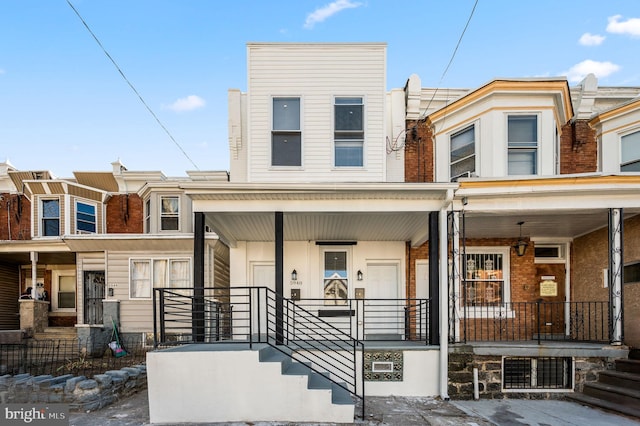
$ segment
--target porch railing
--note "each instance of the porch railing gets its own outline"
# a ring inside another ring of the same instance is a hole
[[[309,365],[312,370],[320,374],[331,373],[327,378],[362,401],[362,412],[364,416],[364,348],[362,342],[304,307],[281,297],[267,287],[234,287],[225,289],[213,288],[196,289],[192,288],[167,289],[161,288],[154,289],[154,345],[197,343],[247,343],[251,346],[258,343],[265,343],[295,360]]]
[[[529,341],[533,340],[538,342],[554,340],[559,341],[594,342],[610,342],[609,302],[603,301],[575,302],[551,302],[537,301],[535,302],[513,302],[501,304],[487,304],[477,303],[472,306],[460,307],[458,321],[460,328],[460,333],[451,333],[461,337],[455,341]]]

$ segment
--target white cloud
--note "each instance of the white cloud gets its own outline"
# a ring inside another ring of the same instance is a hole
[[[611,33],[622,34],[630,35],[636,37],[640,37],[640,18],[630,18],[625,21],[620,21],[623,15],[616,15],[608,18],[609,23],[608,24],[606,30]]]
[[[163,107],[177,112],[189,111],[204,107],[206,104],[205,100],[200,97],[196,95],[190,95],[184,98],[181,98],[169,105]]]
[[[322,7],[317,9],[308,15],[303,28],[312,29],[316,23],[322,22],[339,12],[345,9],[355,8],[360,7],[363,3],[355,2],[348,0],[337,0],[333,2]]]
[[[562,73],[567,76],[568,80],[571,82],[578,82],[585,78],[584,77],[590,73],[592,73],[598,78],[603,78],[608,76],[619,70],[621,66],[608,61],[603,62],[591,60],[585,60],[570,68],[569,70]]]
[[[586,46],[597,46],[601,44],[602,44],[606,37],[600,35],[596,35],[588,33],[585,33],[580,37],[579,42],[581,45]]]

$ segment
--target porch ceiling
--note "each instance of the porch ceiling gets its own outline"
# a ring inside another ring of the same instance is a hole
[[[339,212],[315,213],[297,213],[285,212],[283,216],[284,240],[299,241],[407,241],[422,243],[428,239],[428,212],[368,213]],[[206,213],[206,222],[220,237],[224,241],[233,246],[239,241],[275,241],[275,218],[273,212],[251,213]]]

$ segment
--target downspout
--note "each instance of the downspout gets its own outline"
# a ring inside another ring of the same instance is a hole
[[[448,299],[449,293],[447,284],[448,270],[448,252],[447,211],[452,203],[454,194],[453,189],[448,189],[444,202],[439,213],[440,215],[440,239],[440,284],[440,340],[440,396],[444,401],[449,400],[448,389],[448,353],[449,323],[448,312],[449,314]]]

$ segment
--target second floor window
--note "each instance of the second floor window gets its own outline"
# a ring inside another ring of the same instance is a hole
[[[620,172],[640,172],[640,131],[638,131],[621,137],[621,159]]]
[[[88,203],[76,202],[76,231],[79,233],[96,233],[96,209],[95,205],[87,204]]]
[[[147,233],[151,233],[151,202],[148,198],[145,202],[145,210],[144,214],[145,216],[144,223],[145,229],[143,230]]]
[[[179,196],[166,196],[161,198],[161,231],[172,230],[179,230]]]
[[[60,236],[60,209],[59,200],[49,199],[51,200],[42,200],[42,225],[41,236]]]
[[[453,134],[450,141],[450,176],[452,182],[461,177],[470,177],[475,171],[475,130],[473,125],[469,127]]]
[[[271,152],[271,166],[301,166],[301,148],[300,105],[300,98],[273,98],[273,105],[272,143]]]
[[[537,115],[513,115],[508,117],[508,175],[533,175],[537,174],[538,134],[537,119]]]
[[[335,99],[334,112],[334,161],[336,167],[363,167],[364,138],[364,111],[363,98],[359,97],[341,97]]]

